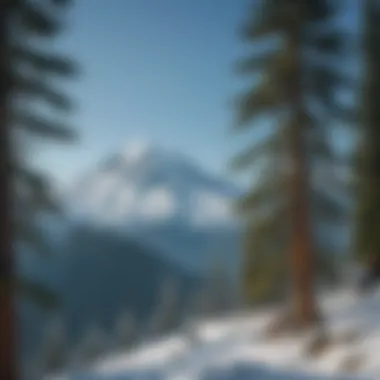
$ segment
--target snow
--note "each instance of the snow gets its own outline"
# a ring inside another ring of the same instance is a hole
[[[270,339],[262,334],[266,325],[276,313],[276,308],[247,312],[217,320],[201,321],[191,327],[192,334],[184,331],[156,341],[143,344],[131,352],[111,356],[100,361],[85,373],[61,377],[53,380],[108,380],[137,379],[188,380],[243,380],[247,379],[269,380],[280,379],[284,380],[327,379],[345,380],[352,379],[380,380],[380,289],[366,296],[359,296],[348,289],[326,294],[321,297],[320,303],[328,330],[335,341],[320,356],[310,357],[305,354],[305,347],[313,333],[296,337],[276,338]],[[359,374],[346,374],[341,371],[341,363],[352,355],[363,356],[363,366]],[[353,329],[361,334],[361,338],[351,341],[340,341],[339,337]]]
[[[115,196],[115,202],[113,212],[119,217],[117,221],[122,221],[130,215],[132,215],[135,211],[135,207],[137,199],[137,192],[133,185],[128,184],[124,183],[120,187],[120,191],[117,198]]]
[[[94,185],[90,187],[91,191],[88,192],[83,198],[84,201],[89,202],[89,204],[96,208],[97,207],[104,202],[104,200],[108,198],[109,194],[118,184],[120,180],[118,176],[114,173],[107,173],[96,176],[93,180]]]
[[[232,213],[232,200],[215,192],[207,191],[199,191],[194,194],[193,205],[193,210],[192,219],[194,224],[199,225],[216,225],[230,222]]]
[[[159,219],[166,219],[171,217],[175,213],[177,206],[175,197],[170,189],[163,187],[151,189],[147,194],[146,193],[143,197],[139,206],[139,211],[141,215],[144,219],[152,220]]]
[[[135,139],[126,143],[123,149],[122,150],[122,156],[128,161],[136,162],[143,159],[151,150],[152,148],[152,143],[149,142],[142,139]]]
[[[70,187],[64,203],[68,205],[69,213],[92,223],[112,225],[117,228],[134,223],[158,221],[160,223],[164,220],[180,220],[192,226],[209,227],[233,225],[235,221],[231,208],[231,196],[232,188],[238,192],[228,181],[216,180],[212,174],[205,173],[190,160],[185,158],[180,154],[155,146],[143,140],[136,140],[128,143],[119,153],[111,155],[108,159],[101,161],[113,163],[104,169],[104,165],[95,166],[89,173],[75,180]]]

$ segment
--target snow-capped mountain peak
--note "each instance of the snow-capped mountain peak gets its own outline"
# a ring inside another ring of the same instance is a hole
[[[231,209],[231,203],[240,191],[228,181],[219,179],[204,171],[189,159],[179,153],[170,151],[144,142],[134,142],[127,145],[119,152],[107,157],[84,177],[73,183],[69,196],[71,208],[78,215],[86,217],[98,222],[122,226],[139,223],[182,223],[195,226],[210,227],[231,225],[233,221]]]
[[[121,152],[122,157],[127,161],[137,162],[142,160],[146,157],[151,153],[153,149],[153,145],[149,142],[141,140],[135,140],[131,142],[127,142]]]

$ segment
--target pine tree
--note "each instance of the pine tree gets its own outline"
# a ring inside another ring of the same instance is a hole
[[[378,73],[380,69],[380,30],[379,26],[380,18],[380,7],[377,1],[367,0],[364,3],[364,36],[363,40],[364,68],[364,85],[361,104],[362,114],[360,122],[359,134],[354,167],[356,178],[356,193],[357,199],[355,221],[355,249],[356,259],[368,269],[370,277],[374,279],[380,279],[380,241],[378,231],[380,220],[380,215],[378,211],[380,206],[380,168],[379,164],[380,158],[380,80]]]
[[[333,161],[332,149],[327,140],[327,132],[321,114],[326,114],[331,118],[345,116],[344,110],[335,102],[333,88],[345,80],[328,64],[319,58],[323,56],[331,57],[340,53],[341,41],[339,33],[326,23],[332,11],[327,2],[320,0],[309,1],[295,0],[265,0],[253,9],[253,13],[243,31],[243,38],[250,43],[255,42],[259,53],[241,61],[237,66],[240,74],[253,75],[257,83],[238,99],[237,108],[236,129],[243,131],[249,124],[258,133],[266,132],[266,136],[234,159],[233,167],[239,170],[255,167],[259,172],[258,177],[250,192],[239,202],[238,209],[246,226],[244,242],[244,286],[247,296],[255,298],[269,293],[276,297],[288,290],[287,284],[291,284],[292,308],[292,319],[300,324],[307,325],[316,321],[319,317],[313,289],[317,265],[315,254],[317,250],[313,228],[315,219],[333,221],[337,217],[341,217],[341,209],[327,194],[314,186],[312,175],[317,164],[327,168]],[[267,45],[261,44],[265,37]],[[317,113],[315,103],[319,109]]]
[[[32,137],[51,138],[57,140],[70,140],[73,136],[72,131],[60,123],[43,116],[45,104],[57,110],[69,110],[71,103],[68,98],[54,88],[49,78],[54,76],[69,77],[76,71],[70,60],[49,52],[49,47],[43,44],[47,39],[53,38],[61,32],[63,25],[61,11],[70,2],[66,0],[43,0],[38,2],[30,0],[3,0],[0,5],[0,153],[0,229],[0,328],[2,332],[2,346],[7,347],[0,350],[0,378],[12,380],[17,378],[16,363],[14,297],[18,286],[20,290],[27,290],[29,295],[52,300],[46,289],[40,289],[38,285],[27,279],[16,279],[14,267],[14,254],[12,250],[14,239],[29,246],[37,246],[41,242],[40,233],[36,227],[35,220],[38,212],[43,209],[50,211],[56,210],[45,178],[28,164],[30,157],[26,155],[26,146],[31,144]]]

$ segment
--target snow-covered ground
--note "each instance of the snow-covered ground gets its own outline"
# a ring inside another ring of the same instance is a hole
[[[60,376],[59,380],[177,380],[251,380],[255,379],[262,380],[286,379],[290,380],[333,379],[345,380],[350,379],[363,379],[380,380],[380,288],[371,294],[359,297],[349,290],[341,291],[321,297],[320,303],[323,310],[327,326],[331,334],[336,337],[335,342],[327,347],[320,355],[311,357],[306,354],[306,349],[310,336],[267,339],[263,334],[266,325],[277,314],[275,309],[261,310],[212,321],[205,321],[196,325],[191,334],[185,332],[142,345],[129,353],[115,355],[103,359],[85,373]],[[361,360],[356,374],[344,373],[341,363],[350,361]],[[339,340],[350,331],[354,331],[360,335],[350,341]]]

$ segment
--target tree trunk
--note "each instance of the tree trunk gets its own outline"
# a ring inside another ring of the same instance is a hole
[[[292,211],[291,252],[290,259],[293,283],[293,311],[296,322],[305,325],[309,325],[316,321],[317,312],[315,304],[313,287],[314,279],[314,266],[312,241],[311,237],[310,224],[308,176],[308,169],[306,161],[306,155],[302,135],[301,125],[298,125],[295,129],[292,139],[292,156],[294,168],[294,175],[292,181]]]
[[[292,311],[295,323],[306,327],[316,322],[317,316],[313,287],[314,283],[314,274],[313,245],[311,231],[309,188],[310,178],[307,149],[306,149],[304,117],[304,107],[302,95],[302,70],[301,53],[302,49],[301,40],[302,33],[300,21],[299,25],[295,25],[290,46],[294,59],[293,71],[289,83],[291,97],[290,101],[293,114],[290,138],[290,162],[292,173],[290,186],[291,208],[291,225],[290,264],[293,283],[293,289],[292,294],[293,298]]]
[[[10,2],[5,1],[1,1],[0,6],[0,379],[5,380],[14,380],[18,378],[17,371],[16,339],[15,334],[16,318],[14,304],[13,283],[14,275],[12,247],[11,214],[12,210],[11,187],[10,156],[10,142],[9,105],[11,85],[9,67],[9,51],[8,46],[9,38],[9,30],[8,26]]]

